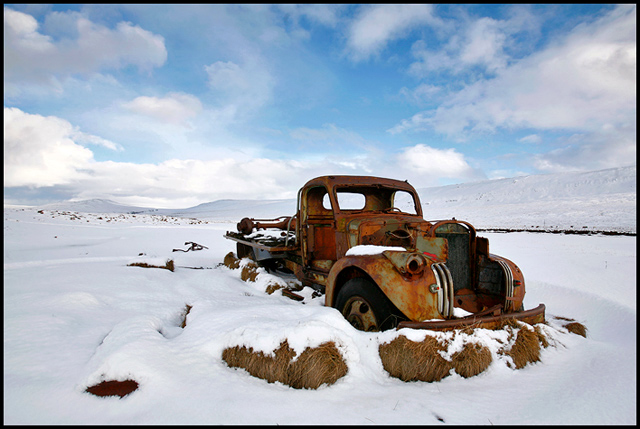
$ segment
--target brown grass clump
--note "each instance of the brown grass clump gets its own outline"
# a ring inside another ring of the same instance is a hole
[[[404,381],[426,381],[428,382],[439,381],[448,375],[453,365],[442,357],[438,352],[447,350],[434,337],[428,336],[421,342],[416,342],[409,340],[404,336],[399,336],[389,343],[380,345],[379,352],[384,369],[392,376],[400,379]]]
[[[247,263],[242,269],[241,275],[241,279],[244,281],[248,281],[255,282],[256,278],[258,274],[257,271],[258,267],[257,264],[256,264],[252,262]]]
[[[297,389],[316,389],[323,384],[331,385],[347,373],[347,365],[333,342],[326,342],[315,348],[306,348],[296,360],[292,362],[297,353],[284,340],[274,352],[274,356],[266,355],[262,352],[254,352],[252,348],[236,346],[223,350],[222,359],[231,367],[238,367],[243,368],[256,377],[264,379],[270,383],[277,381]]]
[[[534,329],[540,343],[543,348],[547,348],[550,345],[545,334],[539,326],[535,326],[535,328]]]
[[[570,332],[575,334],[580,335],[586,338],[587,329],[586,326],[578,322],[574,319],[560,316],[553,316],[557,320],[568,322],[561,325]]]
[[[448,350],[448,344],[440,344],[435,337],[428,336],[421,342],[413,342],[403,336],[399,336],[389,343],[379,345],[379,353],[384,369],[392,376],[405,381],[425,381],[429,382],[438,381],[450,374],[452,367],[461,377],[470,378],[483,372],[491,365],[493,358],[490,349],[482,343],[466,342],[461,350],[453,354],[450,361],[444,358],[440,353]],[[527,326],[522,326],[516,321],[508,320],[501,329],[510,332],[510,339],[507,344],[512,343],[510,350],[500,350],[498,354],[510,356],[516,369],[520,369],[531,363],[540,361],[540,355],[541,347],[548,347],[550,344],[543,330],[538,327],[531,329]],[[455,331],[455,335],[462,334],[473,335],[473,330],[466,328],[459,331]]]
[[[175,268],[174,261],[170,259],[168,260],[167,260],[165,265],[163,266],[154,265],[142,262],[134,262],[127,265],[128,266],[133,266],[147,268],[159,268],[166,269],[172,272],[176,271],[175,270]]]
[[[512,358],[516,369],[521,369],[529,363],[537,362],[540,361],[540,343],[538,333],[530,330],[524,327],[521,327],[517,334],[516,340],[510,350],[505,353]]]
[[[188,304],[186,304],[185,310],[182,314],[182,321],[180,327],[184,329],[186,326],[186,322],[187,316],[192,308],[192,306]]]
[[[129,380],[119,381],[114,380],[104,381],[96,385],[85,388],[87,392],[101,397],[108,396],[120,396],[121,398],[131,393],[137,389],[139,385],[136,381],[127,379]]]
[[[492,362],[492,358],[490,350],[487,347],[477,343],[466,343],[461,351],[457,352],[452,355],[452,363],[456,373],[465,378],[468,378],[479,374],[487,369]]]
[[[587,329],[586,326],[578,322],[572,322],[562,326],[568,330],[568,331],[575,334],[580,335],[586,338]]]
[[[235,269],[239,268],[240,264],[240,259],[236,258],[233,252],[229,252],[224,258],[223,262],[225,266],[226,266],[231,269]]]
[[[333,342],[326,342],[315,348],[311,348],[307,347],[290,367],[291,386],[298,388],[306,388],[315,389],[324,384],[331,385],[348,373],[348,368],[342,356]]]
[[[266,293],[270,295],[272,294],[276,291],[284,288],[285,287],[276,283],[269,283],[266,288]]]

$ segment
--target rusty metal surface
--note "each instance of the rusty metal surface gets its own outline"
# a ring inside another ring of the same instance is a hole
[[[517,265],[508,259],[494,254],[490,254],[490,259],[500,262],[505,270],[508,268],[511,274],[512,290],[508,294],[505,301],[505,311],[519,311],[522,307],[525,294],[525,283],[523,274]]]
[[[236,225],[239,232],[246,235],[251,234],[254,229],[258,230],[270,228],[285,230],[295,230],[296,226],[295,219],[289,216],[285,216],[273,219],[264,219],[244,218]]]
[[[420,273],[410,274],[406,268],[403,275],[388,257],[383,254],[376,255],[355,255],[342,258],[334,264],[328,276],[325,300],[325,305],[334,306],[338,289],[334,286],[338,284],[337,276],[347,268],[355,269],[370,278],[383,292],[396,307],[407,317],[412,320],[421,320],[441,317],[438,308],[438,293],[431,290],[429,286],[438,283],[432,270],[423,268]],[[390,253],[407,253],[403,252],[386,252]],[[411,262],[407,256],[407,262]]]
[[[224,238],[243,244],[263,250],[269,251],[273,253],[281,252],[296,251],[298,247],[293,245],[288,246],[280,245],[271,245],[262,243],[248,239],[245,237],[228,231]]]
[[[506,321],[513,320],[521,321],[532,325],[545,322],[545,305],[541,304],[533,309],[519,312],[503,313],[501,309],[495,307],[499,313],[498,315],[491,314],[487,315],[474,314],[465,318],[424,322],[404,321],[399,323],[397,329],[407,328],[416,329],[423,329],[443,331],[467,327],[493,329],[503,326]]]

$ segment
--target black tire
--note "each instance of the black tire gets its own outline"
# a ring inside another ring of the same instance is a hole
[[[366,278],[358,277],[347,281],[338,292],[335,302],[335,308],[339,310],[352,326],[359,330],[366,331],[382,331],[395,328],[399,321],[406,320],[402,313],[398,310],[375,284]]]

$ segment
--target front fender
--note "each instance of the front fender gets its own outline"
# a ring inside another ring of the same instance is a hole
[[[409,319],[413,321],[420,321],[443,317],[439,310],[438,297],[438,283],[430,267],[432,262],[425,257],[425,268],[418,274],[401,274],[392,261],[382,253],[374,255],[358,255],[346,256],[338,260],[331,268],[327,280],[325,299],[325,305],[334,307],[336,296],[341,286],[351,277],[342,275],[352,269],[365,273],[380,289],[396,307]],[[393,252],[398,254],[403,252]]]

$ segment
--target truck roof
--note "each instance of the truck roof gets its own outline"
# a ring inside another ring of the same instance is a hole
[[[367,186],[382,185],[382,186],[395,188],[413,193],[416,193],[415,188],[406,181],[370,176],[342,175],[329,175],[315,178],[307,182],[304,187],[324,185],[327,189],[331,189],[336,186]]]

